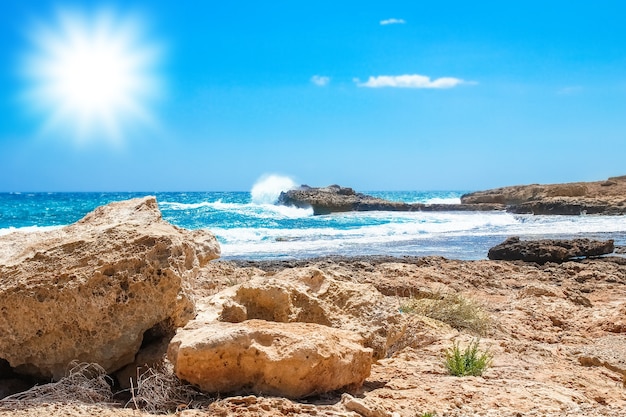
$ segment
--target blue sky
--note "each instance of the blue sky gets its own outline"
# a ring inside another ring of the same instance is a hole
[[[474,190],[517,184],[597,180],[626,173],[626,3],[622,1],[450,1],[446,2],[398,1],[242,1],[60,2],[4,0],[0,12],[0,191],[193,191],[248,190],[264,174],[285,174],[299,183],[320,186],[337,183],[360,190]],[[128,60],[135,73],[119,95],[104,99],[117,123],[107,124],[96,119],[92,95],[108,94],[107,70],[98,75],[102,82],[60,88],[44,94],[46,83],[59,83],[58,75],[50,75],[62,53],[53,54],[43,40],[55,41],[61,52],[76,52],[62,43],[69,38],[61,16],[71,15],[80,35],[90,36],[107,11],[109,18],[104,39],[122,40],[128,57],[143,57],[141,62]],[[68,104],[59,122],[49,128],[53,113]],[[78,134],[80,120],[89,126]],[[71,90],[74,102],[62,96]]]

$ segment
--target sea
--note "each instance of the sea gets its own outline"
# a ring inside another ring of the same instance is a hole
[[[339,213],[314,216],[312,210],[276,205],[279,193],[294,186],[287,181],[274,179],[258,182],[250,191],[218,192],[91,192],[0,193],[0,236],[10,233],[28,233],[62,227],[78,220],[98,206],[112,202],[155,194],[164,219],[177,226],[188,229],[205,229],[211,231],[220,242],[222,259],[264,260],[302,259],[331,255],[350,256],[373,255],[408,256],[442,256],[450,259],[473,260],[486,259],[489,248],[512,236],[518,236],[523,239],[572,238],[614,239],[616,245],[626,246],[626,216],[583,215],[579,216],[542,216],[513,214],[505,212],[384,212],[380,211]],[[459,203],[462,195],[471,190],[437,191],[357,191],[394,201],[413,203]]]

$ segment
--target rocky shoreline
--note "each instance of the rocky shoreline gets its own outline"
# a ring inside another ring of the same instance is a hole
[[[166,412],[182,416],[320,416],[413,417],[433,413],[438,416],[614,416],[626,409],[626,258],[613,255],[613,242],[508,240],[507,253],[530,253],[542,262],[518,260],[459,261],[440,257],[331,257],[284,261],[219,261],[219,246],[211,232],[182,230],[163,221],[153,196],[103,206],[73,225],[45,233],[13,233],[0,238],[0,395],[8,397],[0,401],[0,416],[147,416]],[[450,375],[443,361],[453,345],[467,346],[475,340],[493,357],[482,376],[455,377]],[[79,376],[67,372],[72,361],[89,364]]]
[[[311,207],[317,216],[336,212],[357,211],[482,211],[505,210],[511,213],[545,215],[578,215],[587,214],[620,215],[626,214],[626,176],[612,177],[605,181],[544,185],[529,185],[506,187],[466,194],[461,197],[461,204],[430,204],[393,202],[356,192],[352,188],[335,185],[317,188],[304,185],[296,189],[280,193],[278,204],[303,208]]]

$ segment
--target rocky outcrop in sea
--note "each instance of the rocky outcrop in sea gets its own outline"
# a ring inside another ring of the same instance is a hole
[[[278,204],[303,208],[312,208],[315,215],[323,215],[338,212],[361,211],[483,211],[504,209],[503,205],[498,203],[460,204],[431,204],[395,202],[356,192],[352,188],[335,185],[318,188],[303,185],[296,189],[283,192],[279,195]]]
[[[461,197],[461,204],[440,204],[406,203],[390,201],[354,191],[352,188],[335,185],[320,188],[303,185],[296,189],[280,193],[278,204],[303,208],[311,207],[317,216],[337,212],[360,211],[482,211],[503,210],[519,214],[556,215],[571,215],[592,214],[615,215],[626,214],[626,176],[620,177],[612,177],[605,181],[546,185],[529,185],[506,187],[466,194]]]

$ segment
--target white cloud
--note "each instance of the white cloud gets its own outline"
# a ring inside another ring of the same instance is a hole
[[[391,76],[384,75],[380,76],[370,76],[366,82],[362,83],[357,78],[355,81],[359,87],[380,88],[384,87],[407,88],[425,88],[440,89],[451,88],[461,84],[477,84],[474,82],[469,82],[461,79],[450,77],[445,77],[434,79],[434,80],[427,76],[415,74],[405,74],[407,75]]]
[[[380,21],[380,25],[399,24],[404,24],[407,22],[403,19],[389,18],[391,19],[388,19]]]
[[[330,82],[330,77],[317,75],[315,75],[311,77],[311,82],[318,86],[325,86],[329,84]]]
[[[583,87],[581,86],[567,86],[557,91],[557,94],[562,95],[573,95],[581,93],[583,91]]]

